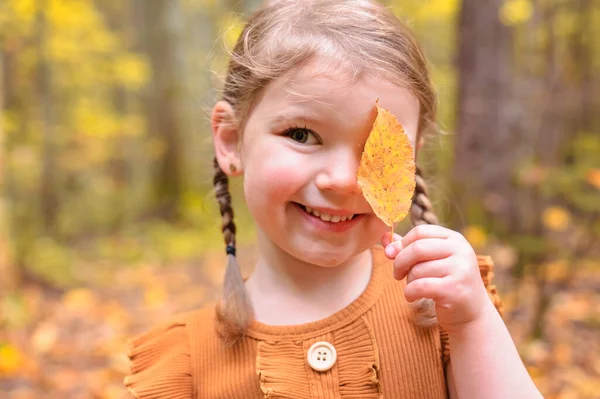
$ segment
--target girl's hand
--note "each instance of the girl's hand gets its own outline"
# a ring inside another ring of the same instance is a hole
[[[421,298],[429,298],[435,300],[438,323],[448,331],[458,329],[479,318],[484,312],[486,301],[490,301],[481,278],[476,255],[472,247],[462,235],[444,227],[433,225],[420,225],[409,231],[404,237],[394,234],[394,242],[390,243],[391,233],[383,234],[382,241],[386,255],[390,259],[394,260],[394,276],[398,281],[407,276],[407,285],[404,292],[407,301],[412,302]]]

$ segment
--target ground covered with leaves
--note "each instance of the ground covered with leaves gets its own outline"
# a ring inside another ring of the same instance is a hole
[[[175,314],[199,307],[213,299],[220,283],[224,256],[220,252],[186,264],[163,266],[149,264],[120,268],[113,265],[93,264],[78,264],[81,274],[87,278],[78,288],[63,290],[52,289],[37,283],[28,283],[19,294],[2,298],[0,342],[0,397],[10,399],[49,398],[94,398],[111,399],[128,397],[122,383],[129,366],[126,355],[128,339]],[[496,280],[503,294],[507,323],[531,374],[546,398],[600,398],[600,269],[586,266],[570,279],[569,284],[558,290],[551,298],[545,317],[541,337],[529,339],[535,301],[538,296],[535,281],[525,281],[518,290],[510,290],[511,281],[506,270],[497,270]]]

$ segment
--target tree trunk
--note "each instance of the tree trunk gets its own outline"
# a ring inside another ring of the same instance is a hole
[[[515,122],[510,102],[511,32],[499,19],[499,8],[502,4],[501,0],[482,1],[478,0],[464,0],[460,11],[459,30],[458,70],[459,74],[457,131],[455,145],[455,157],[454,178],[460,188],[458,198],[460,209],[468,211],[478,208],[487,215],[492,214],[496,220],[505,220],[512,226],[517,216],[512,203],[514,192],[511,182],[511,174],[515,159],[516,130],[513,126]]]
[[[146,12],[145,25],[145,49],[149,57],[153,72],[153,77],[150,87],[147,106],[150,136],[157,141],[160,154],[156,166],[155,188],[157,212],[168,220],[177,218],[183,186],[182,165],[181,119],[178,113],[181,109],[182,97],[182,82],[180,82],[180,72],[184,61],[182,57],[180,32],[181,26],[181,15],[178,1],[157,0],[144,3],[144,8]]]
[[[51,75],[50,66],[47,53],[47,38],[48,26],[45,11],[47,8],[46,0],[38,0],[37,4],[38,8],[36,22],[37,38],[36,36],[39,60],[37,74],[37,83],[39,106],[39,116],[41,123],[43,148],[42,149],[42,169],[40,185],[40,196],[43,226],[44,232],[48,234],[55,233],[56,221],[58,210],[58,198],[56,190],[55,177],[55,171],[56,167],[55,158],[55,141],[53,136],[52,115],[51,105],[52,101]]]
[[[9,221],[8,208],[10,203],[6,187],[6,182],[4,178],[6,172],[5,165],[5,136],[2,123],[0,123],[0,188],[3,188],[0,192],[0,295],[14,290],[18,287],[20,278],[19,270],[11,255],[11,247],[9,241],[11,237],[9,229],[10,225]],[[5,80],[3,58],[3,54],[0,50],[0,117],[4,111],[4,101],[5,89],[4,84]]]

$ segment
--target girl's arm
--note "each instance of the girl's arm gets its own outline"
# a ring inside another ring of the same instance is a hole
[[[387,258],[394,259],[394,275],[397,280],[408,279],[403,293],[409,303],[425,297],[435,300],[438,323],[448,332],[449,339],[451,370],[447,373],[450,391],[458,399],[500,399],[541,398],[540,394],[527,372],[505,325],[493,304],[482,281],[476,255],[472,247],[462,235],[449,229],[433,225],[421,225],[414,228],[404,237],[394,235],[394,242],[390,242],[390,234],[386,233],[382,240]]]
[[[530,378],[524,365],[520,358],[512,339],[504,323],[491,301],[487,301],[486,308],[479,319],[448,332],[450,347],[450,361],[446,372],[451,399],[479,398],[498,398],[525,399],[542,397]]]

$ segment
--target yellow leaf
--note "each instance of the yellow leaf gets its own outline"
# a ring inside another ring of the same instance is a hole
[[[10,345],[6,345],[4,346],[0,346],[0,375],[5,374],[9,375],[17,372],[20,368],[23,363],[23,356],[19,350],[15,347]]]
[[[552,231],[564,231],[570,225],[571,219],[570,213],[562,207],[552,206],[545,209],[542,214],[542,222],[546,228]]]
[[[410,141],[403,128],[394,115],[376,103],[378,113],[362,154],[357,176],[358,182],[366,199],[373,209],[374,213],[385,223],[393,228],[393,224],[404,219],[410,208],[415,188],[415,165],[413,151]]]
[[[486,244],[487,240],[487,235],[485,231],[479,226],[474,225],[470,225],[465,228],[463,234],[466,239],[473,247],[480,248]]]
[[[144,294],[144,301],[146,305],[152,308],[160,307],[165,304],[168,298],[167,291],[166,293],[165,289],[157,285],[153,285],[148,287]]]
[[[223,32],[223,37],[224,43],[227,49],[233,49],[244,28],[244,23],[242,19],[233,14],[228,14],[228,15],[219,20],[218,24]]]
[[[150,68],[146,59],[139,55],[131,53],[124,53],[115,59],[113,67],[115,80],[120,84],[129,89],[133,90],[140,89],[149,80],[150,72]]]
[[[500,10],[500,18],[502,22],[506,25],[515,25],[523,23],[530,19],[533,13],[533,6],[529,0],[506,0]]]

